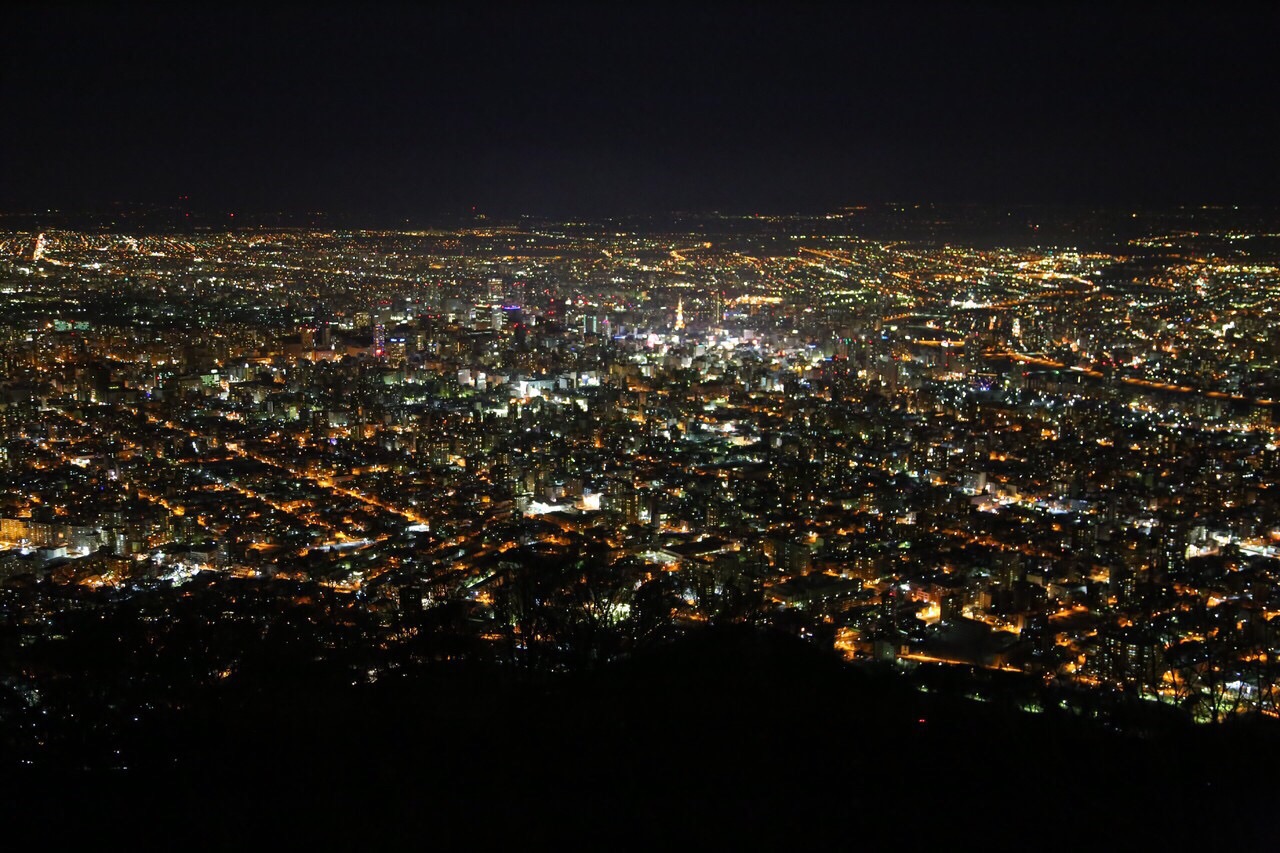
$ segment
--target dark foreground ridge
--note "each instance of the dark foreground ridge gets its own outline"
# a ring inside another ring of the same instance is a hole
[[[295,681],[287,674],[216,694],[145,731],[128,770],[87,770],[53,764],[7,775],[4,800],[10,832],[51,839],[125,839],[145,847],[182,845],[213,848],[387,843],[421,845],[455,836],[473,843],[579,839],[598,844],[841,843],[852,847],[966,838],[1042,844],[1069,835],[1127,841],[1232,839],[1245,845],[1268,837],[1279,743],[1273,729],[1252,724],[1176,729],[1142,737],[1120,734],[1081,720],[1022,712],[953,695],[922,692],[888,670],[854,669],[794,638],[742,628],[710,629],[621,663],[581,675],[531,679],[481,667],[432,668],[411,677],[353,689]]]

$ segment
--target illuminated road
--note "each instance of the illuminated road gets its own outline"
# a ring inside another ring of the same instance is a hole
[[[292,468],[265,454],[251,452],[241,447],[239,442],[224,442],[223,447],[242,458],[251,460],[288,473],[294,477],[301,478],[335,495],[346,497],[361,503],[370,508],[392,513],[416,524],[430,524],[429,518],[411,510],[406,510],[356,490],[341,487],[328,478]],[[146,421],[154,425],[159,425],[197,439],[208,440],[206,436],[167,420],[163,421],[153,415],[145,414]],[[233,423],[238,423],[237,419],[222,414],[223,419]],[[124,407],[136,415],[141,413],[136,409]]]
[[[312,525],[321,527],[334,538],[332,545],[347,541],[347,535],[315,514],[299,515],[296,506],[276,501],[257,491],[237,483],[220,478],[196,466],[188,466],[187,470],[197,470],[216,487],[233,491],[245,497],[270,507],[293,518],[304,527]],[[105,433],[98,427],[86,421],[77,418],[62,410],[54,410],[73,423],[106,438]],[[173,511],[165,498],[151,494],[145,486],[139,486],[138,491],[139,496],[168,510]],[[145,449],[140,445],[122,438],[117,438],[129,451],[138,452]],[[165,458],[166,464],[175,465],[175,461]],[[70,464],[70,457],[63,458]]]
[[[689,259],[682,253],[700,251],[704,251],[712,248],[711,242],[706,242],[701,245],[679,249],[671,249],[669,253],[674,260],[681,262],[685,262]]]
[[[1210,398],[1246,403],[1257,406],[1270,407],[1276,403],[1272,399],[1254,398],[1232,393],[1200,389],[1189,386],[1124,376],[1118,377],[1118,381],[1129,386],[1154,390],[1204,396]],[[1012,350],[992,351],[992,355],[1007,357],[1022,363],[1056,369],[1066,370],[1096,379],[1106,379],[1106,374],[1096,370],[1066,365],[1065,363],[1017,352]]]

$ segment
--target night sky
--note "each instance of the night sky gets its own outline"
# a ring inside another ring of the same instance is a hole
[[[324,210],[415,217],[477,209],[497,214],[586,215],[704,209],[782,212],[881,201],[1133,203],[1271,203],[1280,198],[1280,7],[1274,4],[1193,7],[1012,4],[716,4],[691,10],[681,5],[496,4],[411,7],[321,4],[260,10],[253,5],[65,5],[42,3],[7,10],[3,28],[0,212],[101,206],[116,202],[182,204],[205,210]]]

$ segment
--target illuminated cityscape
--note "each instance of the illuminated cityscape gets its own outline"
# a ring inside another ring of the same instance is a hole
[[[543,827],[575,809],[570,825],[662,844],[937,836],[1031,842],[1058,823],[1138,839],[1192,801],[1184,838],[1270,838],[1280,715],[1280,212],[1264,122],[1235,124],[1239,157],[1218,159],[1217,137],[1179,125],[1164,158],[1134,148],[1165,107],[1090,100],[1117,138],[1102,157],[1059,117],[1000,118],[999,97],[1041,97],[999,71],[956,72],[995,94],[960,116],[944,77],[912,69],[880,96],[834,73],[892,57],[867,34],[857,61],[785,47],[772,71],[724,71],[773,25],[784,42],[802,29],[779,12],[745,12],[705,62],[638,32],[618,37],[623,60],[589,38],[631,17],[587,24],[574,6],[546,16],[511,10],[512,30],[447,9],[448,26],[404,9],[334,25],[306,19],[299,33],[352,46],[342,74],[274,57],[281,17],[244,36],[218,17],[210,31],[244,43],[246,69],[191,72],[171,89],[115,64],[124,81],[164,103],[192,102],[187,143],[137,141],[169,120],[129,103],[98,143],[66,140],[98,101],[49,72],[46,104],[64,111],[9,133],[2,151],[29,165],[0,196],[0,766],[20,809],[51,826],[78,809],[88,834],[127,817],[164,847],[199,815],[221,815],[206,843],[264,845],[268,829],[343,842],[416,839],[432,825]],[[1110,82],[1033,68],[1061,111]],[[1022,57],[1002,7],[976,5],[974,38]],[[931,143],[861,142],[854,157],[827,137],[869,127],[872,118]],[[945,22],[923,31],[918,57],[953,56]],[[93,15],[83,9],[65,36],[92,58]],[[580,80],[575,51],[613,69],[596,85]],[[758,125],[755,111],[795,102],[792,124]],[[177,34],[177,23],[130,8],[122,20]],[[410,62],[415,35],[430,32],[437,54]],[[793,130],[816,141],[806,156],[786,157]],[[1082,23],[1066,23],[1098,53],[1112,49]],[[714,30],[699,12],[677,48]],[[868,33],[891,32],[897,14],[878,10]],[[908,95],[938,91],[922,120]],[[12,67],[49,68],[29,46]],[[526,77],[512,44],[541,57]],[[931,121],[950,122],[956,142],[938,142]],[[1157,79],[1137,58],[1124,79]]]
[[[886,241],[855,236],[862,224],[908,216],[892,206],[809,217],[688,216],[672,222],[522,223],[410,232],[258,229],[144,237],[67,231],[4,234],[4,547],[5,606],[19,657],[74,643],[84,620],[139,618],[146,644],[162,653],[178,623],[145,615],[197,607],[207,630],[271,640],[284,613],[297,609],[315,624],[311,655],[360,685],[433,661],[465,660],[554,672],[597,666],[707,625],[746,624],[787,632],[857,662],[895,663],[923,691],[940,668],[1015,673],[1022,710],[1097,714],[1100,695],[1201,723],[1277,711],[1278,473],[1275,308],[1280,287],[1280,231],[1239,231],[1238,211],[1199,209],[1144,216],[1138,236],[1112,246],[967,248],[925,239]],[[208,646],[183,676],[200,685],[237,679],[254,646]],[[61,708],[47,704],[59,671],[10,686],[52,738]],[[1014,688],[973,682],[980,701]]]

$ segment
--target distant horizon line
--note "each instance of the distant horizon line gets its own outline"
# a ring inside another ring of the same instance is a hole
[[[0,217],[79,216],[98,216],[119,213],[168,212],[204,218],[277,216],[294,217],[365,217],[383,220],[411,221],[444,218],[484,218],[569,220],[580,219],[592,220],[671,216],[717,216],[747,219],[771,217],[811,217],[850,213],[860,210],[939,208],[944,209],[1064,209],[1115,212],[1143,210],[1280,210],[1280,202],[1131,201],[964,201],[922,200],[865,201],[791,208],[755,208],[732,205],[685,206],[659,209],[555,211],[515,210],[474,206],[407,214],[402,211],[378,211],[356,207],[323,209],[246,207],[242,206],[187,206],[171,202],[121,201],[37,209],[26,207],[0,208]]]

